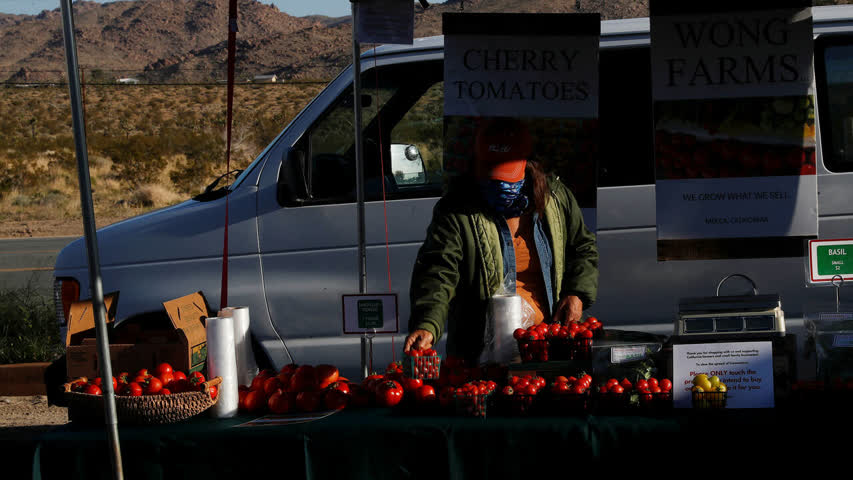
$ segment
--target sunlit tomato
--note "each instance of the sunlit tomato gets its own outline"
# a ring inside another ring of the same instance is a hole
[[[667,392],[671,391],[672,387],[672,383],[670,379],[664,379],[659,382],[659,386],[663,392]]]
[[[159,364],[157,368],[157,376],[161,375],[165,373],[172,373],[173,369],[171,365],[167,363],[163,363]]]
[[[431,385],[423,385],[415,391],[415,395],[416,403],[420,405],[431,405],[437,402],[437,398],[436,393],[434,389]]]
[[[639,391],[646,389],[650,388],[649,387],[647,380],[643,379],[638,379],[635,385],[636,390]]]
[[[624,389],[621,385],[617,384],[615,384],[608,388],[608,393],[620,394],[624,393]]]
[[[421,379],[408,378],[404,378],[402,385],[406,393],[414,392],[420,388],[423,384],[423,380]]]
[[[167,372],[159,374],[157,378],[162,382],[163,386],[169,386],[174,380],[174,374],[171,372]]]
[[[392,380],[382,381],[382,383],[376,387],[376,395],[377,405],[385,407],[391,407],[399,403],[402,399],[404,391],[400,384]]]
[[[163,388],[163,383],[156,377],[151,377],[148,384],[145,389],[144,393],[147,395],[151,395],[156,394]]]
[[[102,395],[102,391],[100,387],[100,386],[93,384],[89,384],[85,389],[84,393],[92,395]]]
[[[217,386],[210,386],[208,392],[211,398],[215,400],[218,394],[218,390]]]
[[[118,382],[124,384],[130,383],[129,382],[129,373],[127,372],[121,372],[118,377]]]
[[[136,374],[137,377],[142,376],[140,377],[145,377],[150,374],[149,373],[148,369],[142,368],[144,369],[140,369]]]
[[[143,392],[143,388],[138,382],[132,382],[127,385],[127,394],[131,396],[141,396]]]
[[[324,389],[329,385],[337,381],[339,377],[339,370],[335,366],[322,364],[315,368],[316,377],[319,384],[319,389]]]
[[[612,378],[606,382],[606,387],[607,385],[608,389],[612,387],[614,385],[618,385],[619,383],[618,379]]]
[[[653,377],[650,377],[647,382],[649,387],[654,387],[659,386],[659,383],[657,379]]]

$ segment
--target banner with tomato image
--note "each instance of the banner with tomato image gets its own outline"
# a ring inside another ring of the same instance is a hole
[[[595,231],[598,152],[598,55],[600,20],[599,14],[475,14],[447,13],[442,16],[445,49],[444,114],[444,170],[450,177],[470,173],[474,159],[476,135],[490,122],[510,118],[529,133],[531,144],[530,160],[538,162],[547,172],[556,174],[572,191],[582,209],[587,227]]]
[[[812,65],[813,49],[810,3],[801,0],[776,2],[770,11],[728,0],[704,4],[666,0],[651,1],[652,74],[654,107],[654,127],[658,260],[789,257],[804,255],[804,240],[817,237],[817,201],[815,124]]]

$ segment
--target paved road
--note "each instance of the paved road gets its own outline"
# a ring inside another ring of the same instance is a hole
[[[31,282],[38,290],[50,298],[53,294],[53,268],[57,254],[66,245],[78,237],[48,237],[46,238],[0,239],[0,289],[10,289],[22,287]]]

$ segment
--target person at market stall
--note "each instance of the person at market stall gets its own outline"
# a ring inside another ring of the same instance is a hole
[[[454,179],[435,207],[425,241],[418,253],[411,279],[411,315],[404,350],[430,348],[447,329],[447,353],[475,363],[484,347],[484,333],[489,302],[505,281],[509,284],[515,279],[516,292],[531,306],[534,322],[550,321],[563,323],[580,320],[583,311],[595,302],[598,282],[598,255],[595,237],[585,226],[579,206],[569,189],[556,176],[546,176],[539,164],[529,158],[532,150],[530,133],[518,119],[500,118],[486,122],[477,128],[472,172]]]

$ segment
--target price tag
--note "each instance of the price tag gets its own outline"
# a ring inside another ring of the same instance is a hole
[[[342,295],[343,325],[343,333],[348,334],[381,333],[395,333],[399,332],[397,294],[367,294]]]
[[[853,281],[853,239],[836,239],[834,240],[809,240],[809,282],[813,284],[828,284],[839,275],[845,281]]]

